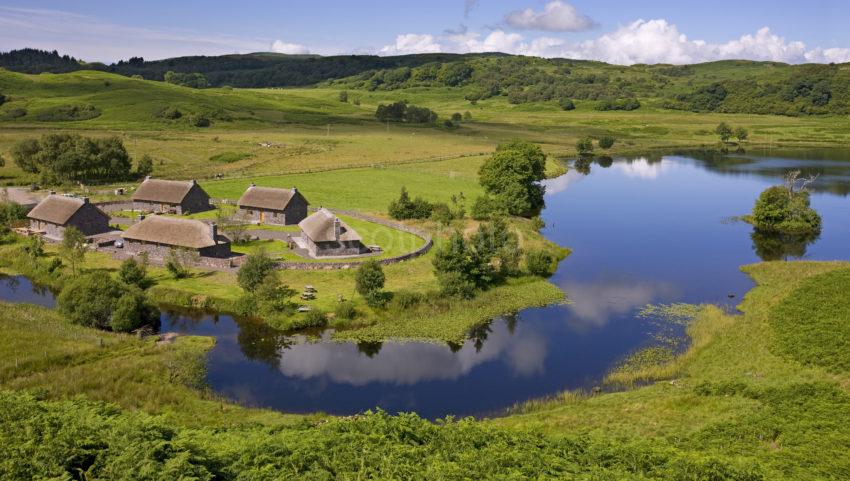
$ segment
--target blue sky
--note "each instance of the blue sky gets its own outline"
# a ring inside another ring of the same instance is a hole
[[[91,61],[112,61],[137,55],[150,59],[193,54],[217,54],[273,50],[288,53],[313,53],[324,54],[369,53],[381,55],[440,51],[451,52],[502,51],[521,54],[595,59],[616,63],[689,63],[725,58],[803,62],[850,62],[850,2],[833,0],[787,1],[731,1],[695,2],[660,0],[651,1],[527,0],[434,0],[426,2],[372,1],[355,3],[336,0],[292,1],[172,1],[155,0],[128,2],[95,0],[29,1],[0,1],[0,51],[27,46],[57,50]]]

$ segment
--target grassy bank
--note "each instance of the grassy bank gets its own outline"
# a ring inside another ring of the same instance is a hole
[[[73,325],[51,310],[33,306],[1,303],[0,326],[4,334],[0,340],[0,385],[3,389],[28,390],[48,399],[71,398],[80,394],[89,399],[114,403],[126,409],[162,414],[171,422],[183,425],[222,426],[289,423],[303,418],[259,410],[245,409],[219,399],[204,387],[204,356],[215,340],[203,337],[181,337],[168,344],[157,344],[154,338],[142,340],[130,335],[115,334]]]
[[[844,453],[850,444],[850,373],[846,366],[846,349],[837,349],[836,345],[846,341],[846,321],[850,316],[845,300],[850,294],[849,263],[775,262],[748,266],[743,269],[758,283],[739,306],[742,315],[731,315],[713,307],[705,308],[689,327],[693,342],[687,353],[669,363],[649,367],[637,378],[650,385],[629,391],[593,396],[566,394],[561,399],[527,404],[516,415],[490,421],[499,426],[527,429],[531,426],[554,435],[563,432],[597,434],[619,438],[650,437],[680,448],[718,456],[753,461],[765,467],[765,479],[839,479],[850,475],[850,464]]]

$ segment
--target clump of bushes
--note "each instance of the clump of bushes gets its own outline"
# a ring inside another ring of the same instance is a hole
[[[758,231],[791,234],[802,234],[819,232],[821,228],[821,217],[810,205],[809,193],[805,190],[796,191],[786,186],[773,186],[762,192],[756,202],[752,214],[751,219],[754,226]]]
[[[614,137],[610,135],[604,135],[598,138],[598,143],[599,147],[603,149],[609,149],[614,145],[615,141]]]
[[[133,258],[129,258],[123,261],[119,269],[118,278],[125,284],[135,286],[144,289],[150,286],[150,280],[147,276],[147,267],[148,261],[147,257],[143,255],[139,261]]]
[[[133,178],[132,161],[120,138],[116,136],[105,138],[91,138],[73,134],[47,134],[38,139],[25,139],[18,142],[12,152],[14,163],[26,173],[41,174],[42,183],[49,184],[83,181],[87,183],[120,181]]]
[[[481,224],[478,229],[469,239],[465,238],[462,232],[456,232],[436,250],[432,261],[436,276],[440,281],[442,295],[467,299],[474,297],[476,290],[484,290],[507,277],[517,273],[521,251],[516,233],[509,229],[507,223],[502,219],[495,219],[489,222]]]
[[[4,113],[2,118],[10,120],[26,116],[27,114],[27,110],[23,108],[13,108]]]
[[[183,113],[179,109],[175,107],[167,106],[169,107],[165,107],[157,113],[157,117],[169,120],[176,120],[182,117]]]
[[[200,73],[184,73],[169,71],[164,74],[164,82],[192,88],[205,88],[209,87],[209,83],[204,75]]]
[[[74,278],[64,287],[57,299],[57,306],[67,319],[76,324],[119,332],[129,332],[145,325],[158,326],[159,314],[157,308],[148,302],[142,290],[136,286],[128,285],[113,279],[106,272],[96,272]]]
[[[195,127],[203,128],[211,126],[211,120],[206,115],[200,114],[195,114],[189,117],[189,124]]]
[[[302,319],[294,321],[291,326],[294,328],[302,329],[311,328],[322,328],[327,326],[328,322],[327,314],[323,311],[318,309],[312,309],[306,313]]]
[[[531,249],[525,254],[526,268],[533,275],[543,277],[549,277],[554,272],[555,264],[555,258],[549,253],[543,250],[537,249]]]
[[[345,301],[339,303],[334,310],[334,314],[335,318],[345,320],[352,320],[357,317],[358,313],[354,305],[351,301]]]
[[[391,217],[398,220],[413,219],[428,219],[432,214],[433,208],[432,204],[417,196],[415,199],[411,199],[407,189],[403,186],[400,193],[399,199],[391,202],[388,208],[388,212]]]
[[[366,301],[372,307],[381,307],[385,305],[388,300],[387,294],[382,290],[385,283],[385,274],[380,263],[373,259],[365,262],[358,268],[355,279],[355,289]]]
[[[587,156],[592,155],[593,151],[593,140],[590,136],[586,136],[579,139],[576,143],[576,149],[579,156]]]
[[[571,99],[567,98],[563,98],[559,100],[559,105],[563,111],[570,111],[575,109],[576,107],[574,103]]]
[[[614,110],[630,111],[635,110],[641,107],[640,102],[636,99],[633,98],[629,99],[620,99],[614,100],[608,99],[600,101],[595,110],[602,111],[616,111]]]
[[[101,110],[94,106],[86,104],[87,105],[63,105],[47,109],[38,113],[35,118],[38,121],[50,122],[59,121],[81,121],[96,118],[102,114]]]
[[[404,101],[399,101],[388,105],[380,104],[377,108],[375,116],[378,120],[383,122],[387,121],[411,123],[435,123],[439,116],[428,108],[411,105]]]

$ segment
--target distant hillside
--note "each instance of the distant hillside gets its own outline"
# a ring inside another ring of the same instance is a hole
[[[264,53],[210,57],[200,56],[151,61],[135,58],[110,65],[84,64],[70,57],[28,49],[0,54],[0,67],[23,72],[64,72],[83,69],[102,70],[126,76],[139,76],[149,80],[165,80],[167,72],[192,75],[192,86],[277,87],[327,85],[343,89],[396,90],[417,87],[447,87],[460,90],[471,103],[495,96],[505,96],[510,103],[517,104],[556,100],[568,109],[572,100],[597,100],[599,110],[631,110],[650,100],[656,106],[669,109],[708,112],[801,115],[850,113],[850,64],[828,64],[789,65],[773,62],[725,61],[683,66],[661,65],[617,66],[600,62],[528,57],[499,54],[427,54],[386,57],[359,55],[326,57],[309,55],[298,56]],[[170,78],[190,78],[173,74]]]

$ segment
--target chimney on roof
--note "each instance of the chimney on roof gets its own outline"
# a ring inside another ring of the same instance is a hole
[[[210,224],[210,234],[214,242],[215,241],[216,241],[218,236],[217,231],[217,223],[214,222]]]
[[[151,176],[150,175],[146,175],[144,179],[146,181],[151,180]]]
[[[254,188],[252,187],[256,187],[256,184],[253,182],[252,182],[249,187]]]
[[[83,204],[88,204],[89,202],[89,197],[83,197],[82,200]]]
[[[56,195],[56,191],[52,190],[47,193],[50,195]]]
[[[191,179],[190,183],[193,185],[196,185],[197,183],[196,179]]]
[[[294,194],[298,192],[296,187],[293,186],[291,189],[291,193]]]
[[[341,235],[341,222],[339,218],[335,216],[333,224],[335,240],[339,242]]]
[[[140,214],[138,217],[138,221],[140,222],[144,220],[145,220],[145,216],[144,214]]]

